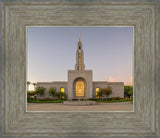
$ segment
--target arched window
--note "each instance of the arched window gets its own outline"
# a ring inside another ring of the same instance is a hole
[[[66,89],[62,88],[59,90],[64,93],[66,91],[64,90]]]
[[[60,92],[64,93],[65,91],[66,90],[62,87],[60,90]],[[61,97],[64,98],[64,97],[65,96]]]
[[[96,88],[96,98],[99,98],[98,93],[100,90],[100,88]]]
[[[76,91],[75,96],[78,97],[84,97],[85,95],[85,85],[83,81],[77,81],[75,85],[75,93]]]

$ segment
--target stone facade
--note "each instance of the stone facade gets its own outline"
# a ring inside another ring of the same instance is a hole
[[[85,99],[94,98],[96,97],[96,88],[100,88],[99,89],[108,87],[109,85],[112,89],[112,94],[108,97],[119,97],[124,98],[124,83],[122,82],[116,82],[98,81],[93,81],[93,77],[92,70],[85,70],[84,59],[84,55],[82,47],[82,44],[80,40],[80,35],[79,37],[79,41],[77,47],[76,55],[76,59],[75,70],[68,70],[68,81],[64,82],[56,82],[37,82],[37,87],[40,86],[42,86],[46,88],[46,90],[44,96],[40,97],[36,97],[39,99],[49,97],[51,98],[48,93],[48,89],[51,87],[55,87],[58,92],[60,92],[61,88],[64,88],[65,94],[67,95],[67,99],[77,99],[81,98]],[[77,90],[76,82],[80,81],[83,82],[85,88],[81,89],[80,88]],[[78,91],[78,90],[83,91],[84,95],[82,96],[76,96],[76,91]]]
[[[64,89],[67,95],[67,90],[66,92],[67,88],[67,82],[65,81],[57,81],[53,82],[37,82],[37,87],[41,86],[45,88],[46,88],[45,92],[43,96],[39,96],[36,98],[41,99],[48,97],[53,98],[50,96],[49,95],[48,91],[50,87],[55,87],[58,93],[59,91],[60,93],[61,88],[65,88]]]
[[[46,90],[44,96],[40,97],[38,97],[38,99],[42,99],[48,97],[52,98],[52,97],[48,95],[48,91],[50,87],[55,87],[58,92],[60,92],[60,89],[63,88],[64,88],[65,92],[67,96],[67,99],[75,99],[78,97],[75,97],[75,82],[78,80],[83,80],[85,83],[86,88],[85,91],[85,99],[91,98],[95,98],[96,96],[96,88],[105,88],[109,86],[112,88],[112,94],[109,96],[107,97],[119,97],[124,98],[124,83],[122,82],[116,82],[98,81],[90,81],[90,80],[92,76],[92,72],[93,71],[89,70],[84,73],[81,72],[80,74],[82,75],[78,76],[74,75],[77,74],[74,70],[69,70],[68,73],[68,82],[39,82],[37,83],[37,87],[40,86],[42,86],[46,88]],[[87,72],[91,72],[89,73],[91,74],[84,77],[83,77]],[[87,82],[91,82],[92,83],[87,83]],[[88,84],[90,85],[87,85]]]
[[[93,97],[96,97],[96,88],[101,88],[99,89],[105,88],[109,86],[112,88],[112,94],[107,97],[119,97],[124,98],[124,83],[122,82],[114,82],[100,81],[93,81]]]
[[[93,94],[92,90],[93,92],[92,88],[93,90],[92,75],[92,70],[69,70],[68,73],[68,86],[67,84],[68,88],[68,99],[75,99],[80,97],[76,97],[75,94],[75,82],[79,80],[80,80],[84,81],[85,85],[85,97],[83,97],[84,99],[93,98]]]

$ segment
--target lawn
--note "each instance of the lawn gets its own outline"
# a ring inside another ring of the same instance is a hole
[[[28,99],[27,103],[63,103],[63,100],[58,100],[46,101],[33,100],[29,101]]]
[[[58,99],[58,100],[42,101],[37,100],[33,100],[29,101],[28,99],[27,103],[63,103],[63,100]],[[133,99],[126,99],[112,100],[106,100],[98,99],[100,100],[96,100],[96,102],[110,103],[118,102],[122,102],[133,101]]]
[[[96,101],[98,102],[111,103],[118,102],[122,102],[133,101],[133,99],[120,99],[118,100],[100,100]]]

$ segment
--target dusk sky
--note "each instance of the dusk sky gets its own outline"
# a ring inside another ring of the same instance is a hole
[[[27,27],[27,50],[28,48],[27,57],[27,68],[28,72],[27,76],[28,78],[27,80],[31,82],[40,82],[63,81],[67,81],[67,74],[68,70],[74,70],[76,61],[76,53],[78,41],[79,33],[81,33],[81,38],[82,46],[84,53],[84,58],[85,70],[93,70],[93,81],[98,81],[123,82],[127,85],[132,85],[133,67],[133,31],[133,27]]]

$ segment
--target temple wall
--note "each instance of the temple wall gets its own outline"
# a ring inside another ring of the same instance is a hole
[[[79,79],[82,80],[84,79],[85,87],[85,99],[91,98],[95,98],[96,96],[96,88],[105,88],[109,86],[112,87],[112,94],[109,96],[107,97],[119,97],[124,98],[124,83],[122,82],[116,82],[98,81],[93,81],[92,83],[92,72],[90,70],[86,71],[78,71],[72,70],[74,71],[69,71],[68,76],[68,82],[37,82],[37,87],[40,86],[42,86],[46,88],[46,90],[44,96],[39,97],[39,96],[36,98],[41,99],[48,97],[52,98],[53,97],[49,96],[48,91],[50,87],[55,87],[58,93],[59,91],[60,93],[60,89],[63,88],[65,89],[65,92],[69,100],[70,99],[75,99],[75,90],[74,84],[75,86],[75,81]]]
[[[68,73],[68,99],[72,99],[76,98],[74,94],[75,93],[74,84],[75,84],[74,81],[76,81],[78,79],[83,79],[85,83],[85,97],[84,97],[85,99],[92,98],[92,92],[93,94],[92,88],[93,90],[92,81],[92,70],[69,70]]]
[[[101,88],[99,89],[106,88],[109,86],[112,87],[112,94],[109,96],[107,97],[119,97],[124,98],[124,83],[122,82],[114,82],[100,81],[94,81],[93,84],[93,96],[95,99],[96,95],[96,88]]]
[[[59,81],[60,82],[37,82],[37,87],[40,86],[44,87],[45,88],[46,88],[44,96],[39,97],[39,96],[36,98],[41,99],[48,97],[52,98],[51,95],[50,97],[48,91],[50,87],[55,87],[58,93],[59,91],[60,93],[60,89],[63,88],[65,89],[65,93],[67,94],[67,82],[63,82]]]

